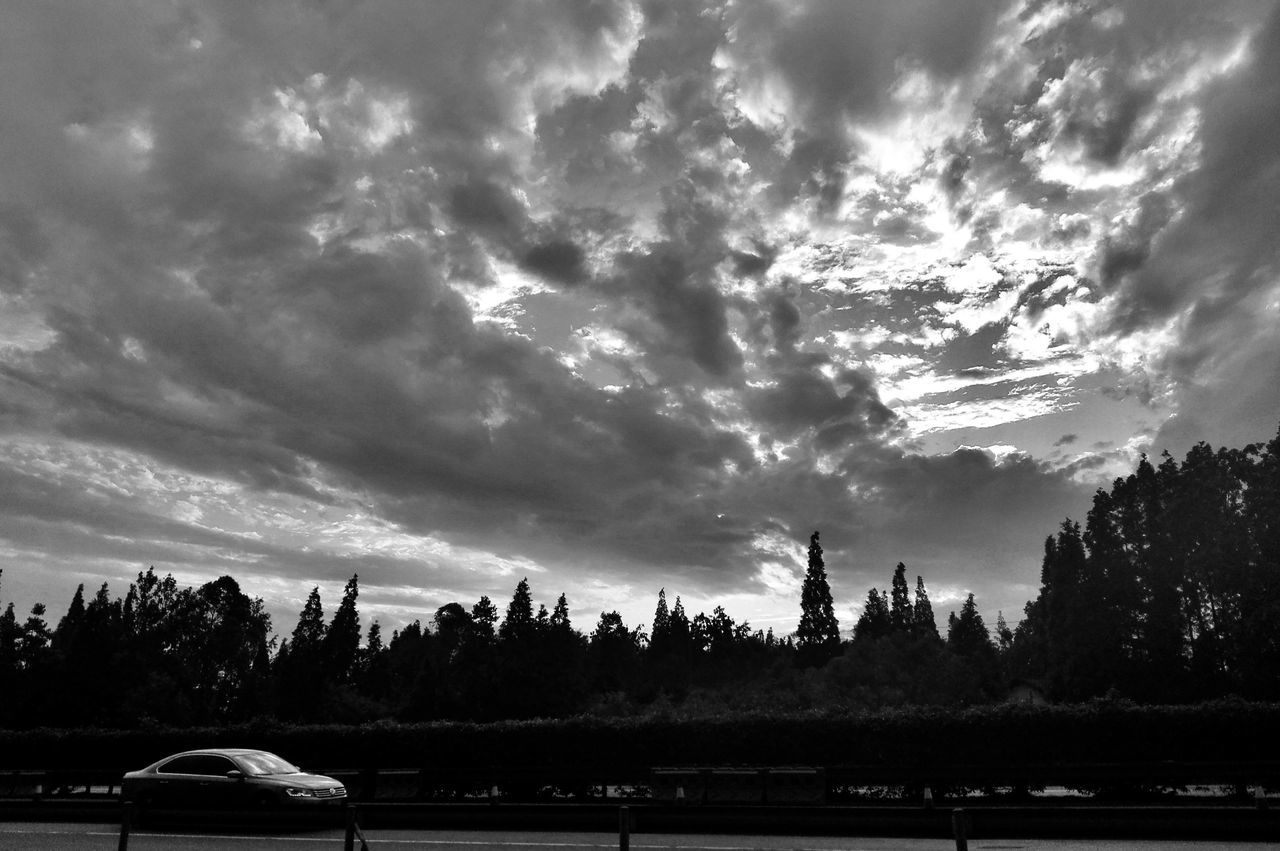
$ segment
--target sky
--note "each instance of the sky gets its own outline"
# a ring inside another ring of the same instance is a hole
[[[118,595],[148,566],[194,586],[228,573],[267,604],[277,634],[288,635],[312,586],[331,615],[349,576],[359,574],[361,615],[389,632],[452,601],[506,603],[522,577],[547,608],[564,592],[575,627],[588,633],[604,610],[647,626],[661,588],[691,614],[721,605],[735,620],[783,634],[795,629],[810,533],[818,529],[838,617],[850,629],[870,587],[885,588],[898,561],[924,579],[940,621],[971,592],[989,625],[1000,611],[1013,624],[1037,592],[1043,541],[1067,516],[1083,522],[1093,494],[1148,454],[1269,441],[1280,423],[1280,18],[1276,2],[977,0],[642,2],[631,0],[207,3],[203,2],[49,2],[0,4],[0,600],[62,616],[79,582]]]

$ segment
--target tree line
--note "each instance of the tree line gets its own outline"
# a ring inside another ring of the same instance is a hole
[[[287,722],[460,719],[483,720],[580,715],[719,714],[725,707],[777,711],[968,705],[1004,700],[1012,683],[1030,683],[1060,702],[1115,695],[1141,702],[1185,702],[1232,694],[1261,699],[1280,698],[1280,434],[1270,444],[1218,451],[1199,443],[1180,465],[1166,454],[1158,467],[1143,458],[1134,473],[1097,492],[1083,528],[1069,519],[1045,542],[1040,591],[1012,630],[1001,613],[989,630],[971,593],[939,632],[923,576],[910,585],[905,564],[898,563],[885,590],[870,588],[854,628],[842,634],[834,609],[818,531],[810,539],[798,630],[784,637],[735,620],[721,607],[691,616],[661,588],[650,627],[628,626],[616,611],[603,612],[586,633],[575,627],[564,593],[550,607],[535,603],[527,578],[519,581],[503,612],[485,595],[470,606],[453,601],[384,638],[376,620],[363,630],[358,610],[359,578],[352,575],[332,616],[326,617],[319,589],[313,587],[290,634],[277,637],[261,599],[250,598],[229,575],[192,589],[147,569],[116,599],[105,584],[90,598],[80,586],[55,626],[41,603],[21,622],[11,602],[0,615],[0,723],[6,727],[230,724],[269,718]]]
[[[1145,702],[1186,702],[1233,694],[1252,699],[1280,700],[1280,433],[1270,443],[1216,451],[1203,441],[1192,448],[1181,463],[1165,452],[1157,466],[1144,456],[1133,473],[1096,492],[1083,527],[1069,518],[1045,542],[1039,596],[1025,607],[1025,617],[1015,630],[1001,630],[999,638],[1010,675],[1037,679],[1056,700],[1073,701],[1110,694]]]
[[[123,597],[113,597],[105,583],[89,598],[79,586],[63,616],[53,625],[41,603],[21,622],[9,602],[0,619],[0,726],[83,726],[120,727],[243,723],[265,718],[288,722],[461,719],[642,715],[670,711],[716,714],[725,706],[778,710],[920,702],[980,701],[995,695],[984,666],[973,666],[966,630],[984,630],[971,597],[943,639],[936,629],[923,580],[917,577],[914,603],[906,601],[905,567],[899,564],[892,581],[892,596],[870,593],[881,606],[868,606],[849,640],[842,640],[817,533],[811,536],[798,631],[783,637],[735,620],[720,606],[690,616],[680,599],[659,589],[651,627],[628,626],[617,611],[602,612],[589,632],[574,627],[565,594],[550,607],[535,603],[527,578],[519,581],[503,612],[485,595],[469,606],[453,601],[384,638],[377,620],[363,630],[358,610],[359,576],[351,576],[331,617],[326,617],[319,587],[311,589],[291,633],[277,638],[262,600],[249,597],[229,575],[192,589],[150,569],[139,574]],[[901,643],[909,648],[915,668],[890,676],[871,660]],[[906,689],[897,680],[946,673],[931,686]]]

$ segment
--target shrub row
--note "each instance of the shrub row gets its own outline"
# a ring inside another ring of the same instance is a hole
[[[429,768],[437,772],[514,769],[617,773],[678,765],[944,766],[949,765],[998,766],[1073,763],[1280,761],[1280,704],[1228,700],[1188,706],[1139,706],[1109,702],[1047,707],[1004,705],[955,710],[916,708],[860,714],[727,715],[710,718],[583,718],[500,722],[487,724],[440,722],[417,724],[379,723],[358,726],[254,724],[236,727],[115,731],[90,729],[0,731],[0,769],[88,768],[118,770],[136,769],[172,752],[199,747],[230,746],[266,748],[310,768]]]

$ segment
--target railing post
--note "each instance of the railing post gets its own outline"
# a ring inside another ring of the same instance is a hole
[[[956,851],[968,851],[967,836],[968,831],[967,814],[962,808],[953,809],[952,816],[952,828],[956,846]]]
[[[619,851],[629,851],[630,830],[631,828],[629,807],[624,805],[619,808]]]
[[[348,803],[345,810],[345,818],[344,851],[354,851],[355,832],[356,820],[356,808],[354,804]]]
[[[127,851],[130,832],[134,814],[134,803],[130,801],[125,801],[122,809],[121,824],[118,845],[118,851]]]

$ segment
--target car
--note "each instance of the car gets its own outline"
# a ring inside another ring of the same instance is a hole
[[[347,793],[342,783],[330,777],[308,773],[273,753],[261,750],[237,748],[213,748],[186,751],[168,756],[144,768],[126,773],[121,786],[122,798],[144,809],[154,807],[209,808],[248,808],[265,809],[277,807],[320,806],[339,804],[345,800]]]

